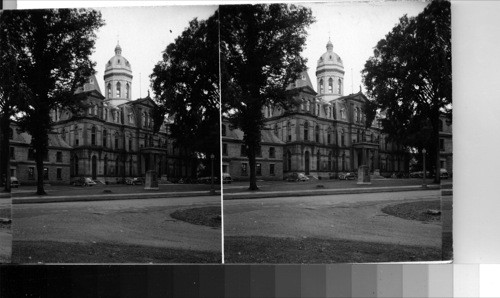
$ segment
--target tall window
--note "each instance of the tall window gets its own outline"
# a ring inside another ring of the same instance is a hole
[[[226,125],[222,125],[222,136],[226,136]]]
[[[274,133],[277,137],[278,135],[278,126],[276,123],[274,126]]]
[[[63,128],[61,134],[62,139],[65,141],[66,141],[66,132],[65,128]]]
[[[10,159],[15,160],[15,149],[14,147],[10,147]]]
[[[107,131],[105,128],[103,131],[103,138],[102,145],[103,147],[107,147]]]
[[[332,151],[330,151],[328,157],[328,170],[331,171],[332,169]]]
[[[320,137],[320,129],[318,125],[316,125],[315,130],[315,142],[319,143],[320,139],[319,141]]]
[[[228,148],[226,143],[223,143],[222,152],[223,155],[228,155],[228,151],[227,148]]]
[[[269,157],[271,158],[275,158],[275,149],[274,147],[270,147],[269,150]]]
[[[291,124],[288,120],[287,125],[287,140],[290,141],[292,140],[291,131]]]
[[[241,166],[241,175],[244,176],[248,175],[247,164],[248,163],[242,163]]]
[[[128,147],[129,151],[132,151],[132,137],[129,137],[128,142]]]
[[[305,122],[304,125],[304,140],[306,140],[306,141],[310,139],[308,137],[309,133],[309,126],[308,122]]]
[[[320,161],[321,157],[319,149],[317,152],[316,161],[316,170],[319,171],[320,169]]]
[[[9,128],[9,139],[12,140],[13,138],[14,132],[13,134],[13,129],[11,128]]]
[[[246,148],[245,145],[241,145],[240,151],[240,155],[243,156],[247,156]]]
[[[112,84],[108,83],[107,88],[107,94],[108,98],[111,98],[112,96],[112,90],[111,85]]]
[[[320,94],[323,94],[324,92],[324,87],[323,83],[324,85],[323,79],[320,79],[319,84]]]
[[[291,166],[292,156],[291,151],[287,151],[287,161],[286,168],[287,166],[287,171],[290,171],[291,170]]]
[[[28,151],[28,160],[34,160],[34,150],[33,148],[29,148]]]
[[[341,132],[341,145],[344,146],[345,146],[345,137],[343,129]]]
[[[92,126],[91,131],[91,145],[96,145],[96,127],[94,126]]]
[[[444,139],[439,139],[439,143],[440,151],[445,151]]]
[[[118,134],[115,134],[115,138],[114,141],[115,145],[115,149],[119,149],[119,143]]]
[[[119,81],[116,85],[116,93],[118,98],[122,97],[121,96],[121,85]]]
[[[342,94],[342,80],[340,77],[338,80],[338,84],[337,88],[338,94]]]
[[[108,159],[106,155],[104,158],[104,176],[107,176],[108,170]]]
[[[443,131],[443,124],[442,120],[439,120],[438,124],[438,128],[440,132]]]
[[[74,131],[74,138],[75,146],[78,146],[79,144],[78,126],[76,125],[75,124]]]
[[[56,162],[62,162],[62,153],[63,152],[60,151],[56,152]]]
[[[57,168],[57,178],[58,180],[62,180],[62,170],[61,168]]]
[[[257,176],[261,176],[262,174],[262,167],[260,163],[256,163],[256,174]]]
[[[329,78],[328,83],[328,91],[329,93],[333,93],[333,79],[331,78]]]
[[[271,175],[275,175],[275,164],[271,164],[268,166],[270,166],[269,170],[269,174]]]
[[[126,98],[129,99],[130,97],[130,93],[129,95],[130,90],[130,86],[127,82],[126,86],[126,90],[125,88],[126,92]]]

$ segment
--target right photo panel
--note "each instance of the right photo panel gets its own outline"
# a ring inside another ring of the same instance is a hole
[[[220,60],[222,111],[221,135],[222,153],[224,263],[340,263],[438,261],[452,259],[452,180],[453,174],[452,129],[451,16],[450,1],[417,2],[413,1],[388,2],[220,5]]]

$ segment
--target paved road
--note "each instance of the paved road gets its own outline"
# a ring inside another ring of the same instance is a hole
[[[109,242],[121,244],[128,244],[210,251],[221,251],[221,229],[191,224],[173,219],[169,215],[176,210],[206,206],[220,206],[220,196],[204,196],[199,197],[168,198],[164,199],[129,200],[86,202],[75,202],[13,205],[13,240],[41,240],[71,242]]]
[[[312,237],[328,239],[343,239],[363,241],[370,241],[410,245],[441,246],[441,223],[425,223],[403,219],[387,215],[380,211],[386,205],[409,201],[439,199],[439,190],[405,192],[345,195],[334,195],[307,197],[289,197],[243,200],[224,201],[224,230],[225,236],[250,236],[289,237]]]

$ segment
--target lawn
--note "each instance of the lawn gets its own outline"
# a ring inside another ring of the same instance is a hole
[[[200,251],[155,247],[128,245],[109,243],[70,243],[50,241],[13,241],[12,258],[12,263],[221,263],[221,252],[207,251]]]
[[[225,238],[225,263],[272,263],[312,264],[345,263],[381,262],[426,261],[434,261],[441,260],[441,249],[433,247],[400,245],[371,242],[367,242],[344,240],[329,240],[313,238],[304,238],[300,239],[253,236],[230,236]]]
[[[404,203],[393,205],[385,206],[381,211],[387,214],[401,218],[409,220],[416,220],[426,222],[432,222],[441,220],[440,214],[433,215],[428,213],[429,210],[441,211],[440,200],[433,200],[431,201],[423,201]]]
[[[175,219],[187,222],[193,224],[197,225],[201,225],[220,228],[221,226],[221,206],[206,207],[185,209],[174,211],[170,216]]]

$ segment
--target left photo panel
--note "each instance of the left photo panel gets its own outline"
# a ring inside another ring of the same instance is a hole
[[[146,264],[191,263],[222,263],[222,251],[220,164],[220,125],[218,15],[217,6],[162,6],[156,7],[21,10],[0,12],[1,73],[0,92],[2,140],[2,179],[10,180],[11,192],[6,200],[12,208],[2,214],[1,240],[11,235],[12,245],[8,260],[0,259],[4,263],[142,263]]]

